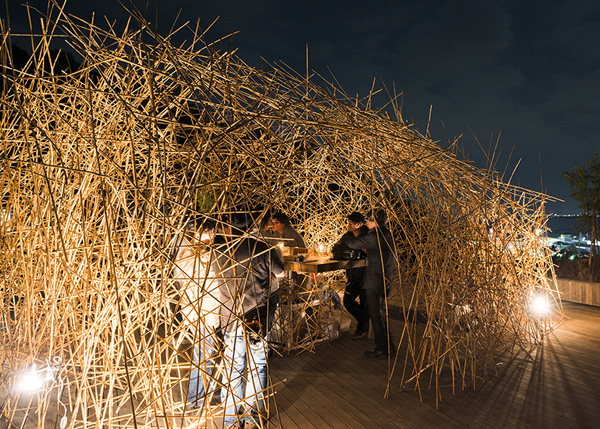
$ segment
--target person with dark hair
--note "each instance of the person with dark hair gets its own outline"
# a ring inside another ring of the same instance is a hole
[[[367,253],[367,265],[363,281],[363,289],[365,294],[367,314],[372,327],[375,339],[375,347],[363,353],[368,357],[383,357],[394,353],[395,349],[390,335],[387,326],[384,308],[386,296],[392,286],[397,280],[397,266],[396,247],[391,233],[385,226],[385,212],[379,211],[371,214],[365,223],[369,230],[367,234],[356,236],[345,236],[341,241],[352,249],[365,249]]]
[[[276,282],[272,282],[272,277],[283,277],[285,273],[283,262],[276,250],[244,231],[252,224],[233,215],[226,243],[217,248],[218,255],[214,271],[220,273],[221,283],[220,291],[222,302],[220,309],[221,325],[224,332],[224,352],[223,361],[224,371],[221,398],[225,405],[224,416],[224,427],[232,427],[243,424],[246,429],[263,426],[264,413],[263,408],[267,377],[267,336],[271,326],[277,301]],[[238,415],[243,407],[244,415]]]
[[[353,339],[359,339],[366,336],[368,325],[368,318],[366,308],[366,298],[362,285],[366,267],[346,268],[347,282],[342,301],[345,308],[357,321],[357,326],[355,331],[352,336]],[[346,238],[357,237],[368,233],[368,227],[364,224],[365,218],[360,212],[352,212],[347,218],[347,232],[340,238],[339,242],[341,242]]]
[[[271,225],[271,231],[265,231],[263,235],[268,242],[281,245],[288,248],[307,248],[303,238],[292,226],[289,217],[285,214],[281,212],[276,212],[271,217],[270,223]],[[290,275],[290,279],[295,286],[304,289],[310,284],[310,277],[303,273],[291,272]]]
[[[305,248],[306,246],[304,239],[291,225],[288,216],[281,212],[277,212],[271,216],[271,223],[273,234],[276,238],[281,238],[284,242],[284,246],[289,247],[294,247]]]

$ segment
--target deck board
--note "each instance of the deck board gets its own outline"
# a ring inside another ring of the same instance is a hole
[[[361,353],[372,346],[371,340],[352,340],[347,332],[340,339],[318,345],[313,353],[307,352],[294,356],[275,357],[270,360],[270,373],[274,382],[284,380],[277,388],[276,397],[280,418],[271,418],[270,427],[362,428],[366,427],[401,428],[441,427],[446,428],[540,428],[598,428],[597,417],[600,407],[600,308],[565,302],[564,309],[568,319],[546,337],[540,346],[532,347],[530,359],[522,355],[498,365],[498,373],[484,382],[479,381],[476,391],[469,385],[463,391],[459,385],[453,395],[451,385],[442,388],[442,400],[436,410],[435,390],[422,390],[422,402],[417,392],[410,390],[400,391],[398,374],[392,380],[389,398],[384,398],[389,363],[384,359],[367,359]],[[401,321],[394,321],[391,326],[399,332]]]
[[[372,428],[408,429],[427,428],[477,428],[496,429],[519,428],[526,429],[549,428],[597,428],[600,406],[600,308],[581,304],[565,303],[564,309],[568,319],[547,336],[541,345],[531,347],[529,357],[523,353],[517,357],[500,359],[496,374],[488,376],[486,380],[477,379],[477,388],[456,386],[454,394],[449,378],[443,378],[442,399],[436,409],[436,390],[422,389],[421,396],[412,389],[400,389],[400,372],[406,352],[404,347],[400,350],[398,371],[392,380],[388,398],[384,397],[388,377],[389,363],[386,359],[367,359],[362,353],[373,346],[372,339],[353,340],[347,332],[338,340],[318,344],[312,352],[270,357],[269,370],[275,398],[270,400],[270,418],[268,427],[273,429]],[[390,324],[398,338],[403,322],[396,318]],[[205,427],[222,427],[218,416],[213,423]],[[193,418],[188,418],[188,428],[195,427]],[[30,419],[27,428],[35,427],[35,419]]]

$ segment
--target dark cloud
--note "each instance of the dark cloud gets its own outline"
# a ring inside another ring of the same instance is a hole
[[[301,73],[305,72],[307,43],[309,48],[309,67],[327,77],[330,70],[349,95],[367,96],[375,78],[403,94],[403,117],[416,122],[422,132],[428,127],[430,108],[432,113],[429,129],[433,138],[443,144],[459,135],[477,164],[483,166],[486,160],[478,147],[499,147],[495,158],[498,169],[512,173],[512,183],[536,190],[542,190],[566,200],[566,204],[551,204],[550,209],[559,213],[577,210],[560,173],[585,164],[598,149],[600,102],[600,3],[593,1],[566,2],[555,0],[476,2],[465,0],[427,0],[421,1],[383,0],[366,2],[357,0],[286,2],[271,0],[223,0],[218,2],[193,0],[158,0],[134,0],[135,4],[163,34],[168,31],[180,11],[178,22],[199,20],[201,28],[206,28],[218,18],[205,37],[210,41],[238,32],[221,43],[225,49],[230,44],[248,64],[264,67],[263,58],[270,62],[282,61]],[[123,21],[125,16],[117,0],[70,1],[68,11],[87,19],[94,10],[97,18],[103,16]],[[13,28],[24,28],[26,20],[15,12],[17,2],[9,1]],[[375,107],[383,105],[390,99],[383,93],[374,99]],[[45,0],[30,0],[30,4],[45,10]]]

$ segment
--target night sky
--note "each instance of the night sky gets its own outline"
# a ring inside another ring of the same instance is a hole
[[[137,0],[133,2],[164,35],[175,22],[199,21],[204,29],[219,17],[205,37],[208,42],[237,31],[222,46],[232,46],[246,63],[256,67],[267,68],[262,58],[271,63],[282,62],[305,75],[307,43],[310,68],[331,81],[332,73],[348,95],[366,96],[376,78],[376,88],[385,87],[403,94],[403,118],[416,124],[418,130],[425,133],[431,108],[430,135],[444,147],[458,135],[477,166],[485,167],[485,158],[476,140],[487,151],[496,147],[496,170],[505,171],[506,182],[516,167],[511,183],[564,199],[565,203],[550,203],[547,211],[559,214],[579,212],[560,173],[585,164],[600,149],[600,1],[508,1],[482,2],[463,0],[316,1],[234,0]],[[116,0],[69,0],[67,11],[87,20],[95,10],[97,20],[102,16],[122,22],[126,13]],[[0,17],[6,21],[7,4],[13,33],[27,30],[22,0],[3,0]],[[374,99],[374,107],[382,107],[390,98],[383,94]],[[29,0],[29,4],[45,12],[46,0]],[[15,42],[26,49],[26,43]]]

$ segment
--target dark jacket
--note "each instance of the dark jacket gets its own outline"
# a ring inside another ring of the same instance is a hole
[[[266,241],[275,245],[283,242],[283,246],[289,247],[293,247],[306,248],[305,242],[301,234],[296,231],[293,227],[289,225],[285,225],[281,235],[273,231],[269,231],[265,230],[261,232]]]
[[[220,288],[222,303],[220,310],[221,323],[226,331],[232,331],[237,325],[236,320],[245,319],[250,312],[256,312],[259,307],[266,305],[270,295],[274,291],[271,287],[271,274],[281,274],[284,270],[284,265],[282,260],[273,248],[269,248],[266,244],[250,237],[231,240],[219,246],[217,250],[218,255],[216,262],[215,272],[222,282]]]
[[[367,253],[367,266],[363,282],[363,289],[376,289],[385,287],[387,291],[397,280],[397,262],[395,244],[391,233],[387,228],[381,227],[377,227],[365,234],[357,237],[344,235],[340,241],[344,243],[349,247],[353,249],[365,249]]]
[[[356,268],[352,268],[346,269],[346,274],[348,283],[357,283],[362,284],[366,268],[367,267],[358,267]],[[348,231],[342,236],[338,242],[341,243],[346,239],[347,240],[351,239],[355,237],[353,232]],[[367,234],[369,230],[365,225],[362,225],[359,230],[359,236],[362,235]]]
[[[285,239],[284,246],[306,248],[306,244],[303,238],[293,227],[289,225],[285,225],[282,234],[282,238]]]

